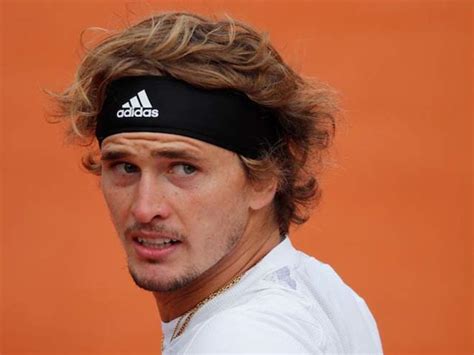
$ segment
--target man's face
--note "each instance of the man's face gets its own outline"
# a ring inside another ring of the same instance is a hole
[[[251,190],[237,155],[231,152],[195,139],[170,134],[137,132],[112,135],[104,140],[101,151],[103,164],[101,182],[102,189],[114,224],[126,251],[130,272],[137,285],[151,291],[171,291],[187,285],[227,255],[243,234],[249,218],[249,198]]]

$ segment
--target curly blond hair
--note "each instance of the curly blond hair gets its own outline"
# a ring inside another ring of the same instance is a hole
[[[264,154],[264,158],[257,160],[240,157],[248,177],[252,180],[259,180],[274,176],[278,178],[278,186],[274,201],[275,216],[282,234],[288,232],[291,223],[302,224],[308,219],[307,208],[311,202],[319,202],[321,190],[314,174],[319,172],[323,162],[323,156],[334,137],[336,104],[332,90],[325,85],[302,78],[289,67],[270,43],[266,35],[259,33],[247,25],[230,18],[215,20],[189,13],[174,12],[155,15],[125,29],[111,34],[86,53],[78,68],[74,82],[63,92],[54,96],[59,108],[58,117],[70,123],[67,134],[70,138],[79,138],[81,144],[93,146],[95,135],[96,119],[104,100],[105,90],[111,81],[125,76],[156,75],[170,76],[199,87],[208,89],[223,88],[238,90],[260,105],[270,109],[274,112],[283,131],[283,142]],[[101,168],[97,147],[87,152],[83,159],[83,166],[91,172],[100,175]]]

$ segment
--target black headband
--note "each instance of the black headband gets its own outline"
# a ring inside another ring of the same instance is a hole
[[[276,144],[280,137],[277,120],[270,111],[252,101],[242,93],[228,89],[216,89],[210,90],[198,88],[187,83],[170,77],[156,76],[136,76],[121,78],[110,83],[102,109],[97,118],[96,135],[100,145],[105,138],[114,134],[126,132],[157,132],[181,135],[201,140],[237,153],[249,158],[258,158],[264,149]]]

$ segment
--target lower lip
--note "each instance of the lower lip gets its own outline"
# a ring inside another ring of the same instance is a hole
[[[136,239],[132,241],[135,251],[140,258],[147,259],[157,260],[162,259],[169,256],[170,254],[174,252],[180,243],[178,242],[173,244],[169,244],[166,246],[159,249],[157,248],[149,247],[139,243]]]

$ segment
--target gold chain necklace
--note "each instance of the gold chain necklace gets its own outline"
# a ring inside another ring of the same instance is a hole
[[[241,280],[242,275],[241,274],[236,277],[230,281],[230,282],[214,292],[201,301],[186,314],[181,317],[178,321],[174,329],[173,333],[171,337],[170,342],[178,337],[183,334],[187,327],[190,321],[196,312],[204,305],[208,302],[226,291],[232,287],[236,284]],[[164,344],[164,336],[162,336],[161,349],[163,352]]]

